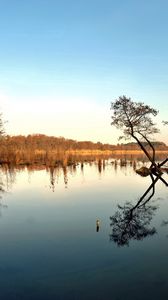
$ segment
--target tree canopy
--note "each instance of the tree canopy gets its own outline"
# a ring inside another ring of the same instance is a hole
[[[123,96],[111,103],[111,109],[113,110],[112,123],[110,123],[118,128],[123,130],[125,136],[128,137],[133,137],[137,135],[138,134],[143,138],[145,138],[152,134],[159,132],[159,131],[155,126],[151,118],[151,116],[156,116],[158,113],[158,111],[145,104],[142,102],[134,102],[129,98],[125,97],[127,96]]]

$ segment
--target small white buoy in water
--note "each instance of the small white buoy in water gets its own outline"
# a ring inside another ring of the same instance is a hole
[[[96,221],[96,230],[98,233],[100,226],[100,220],[98,218]]]
[[[96,221],[96,225],[99,226],[100,226],[100,220],[98,218]]]

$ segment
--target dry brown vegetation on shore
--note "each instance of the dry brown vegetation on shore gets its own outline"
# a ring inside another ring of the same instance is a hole
[[[57,138],[38,134],[39,135],[17,136],[7,136],[1,138],[0,149],[0,163],[3,163],[17,165],[32,165],[34,164],[39,165],[54,166],[61,165],[63,166],[72,164],[76,161],[84,161],[86,157],[92,159],[92,157],[109,157],[113,156],[120,157],[131,155],[135,157],[136,156],[143,156],[142,151],[138,149],[137,145],[135,143],[121,144],[115,145],[103,144],[99,142],[95,143],[88,141],[79,142],[61,137]],[[168,152],[168,147],[163,143],[155,142],[156,150],[156,154],[160,156],[166,155]]]

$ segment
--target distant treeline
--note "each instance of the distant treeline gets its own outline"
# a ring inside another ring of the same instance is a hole
[[[78,141],[61,137],[47,136],[43,134],[32,134],[34,135],[29,135],[25,136],[21,135],[14,136],[10,136],[8,135],[3,138],[1,138],[1,142],[0,147],[7,147],[5,146],[12,148],[13,150],[17,149],[18,150],[27,150],[31,148],[40,150],[58,150],[62,151],[73,150],[81,150],[85,149],[92,150],[125,150],[138,150],[139,146],[135,143],[129,143],[123,144],[123,143],[115,145],[109,144],[104,144],[100,142],[95,143],[90,141]],[[155,146],[156,150],[168,150],[168,146],[165,143],[161,142],[153,142],[154,147]],[[145,146],[148,143],[144,143]]]
[[[66,139],[62,137],[47,136],[42,134],[33,134],[35,135],[21,136],[23,135],[13,136],[6,135],[8,136],[1,137],[0,144],[0,162],[2,163],[25,164],[40,163],[48,165],[54,164],[55,165],[60,163],[62,164],[66,163],[72,159],[70,155],[71,151],[111,151],[122,150],[120,151],[129,150],[139,150],[138,144],[134,143],[120,144],[114,145],[99,143],[101,142],[94,143],[90,141],[78,141],[70,139]],[[155,150],[163,150],[168,151],[168,146],[162,142],[154,142]]]

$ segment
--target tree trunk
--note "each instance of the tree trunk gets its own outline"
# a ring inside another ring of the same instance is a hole
[[[151,156],[140,141],[139,140],[133,133],[132,136],[137,142],[140,147],[149,160],[153,166],[157,167],[157,164],[155,162],[155,160],[154,162]]]

